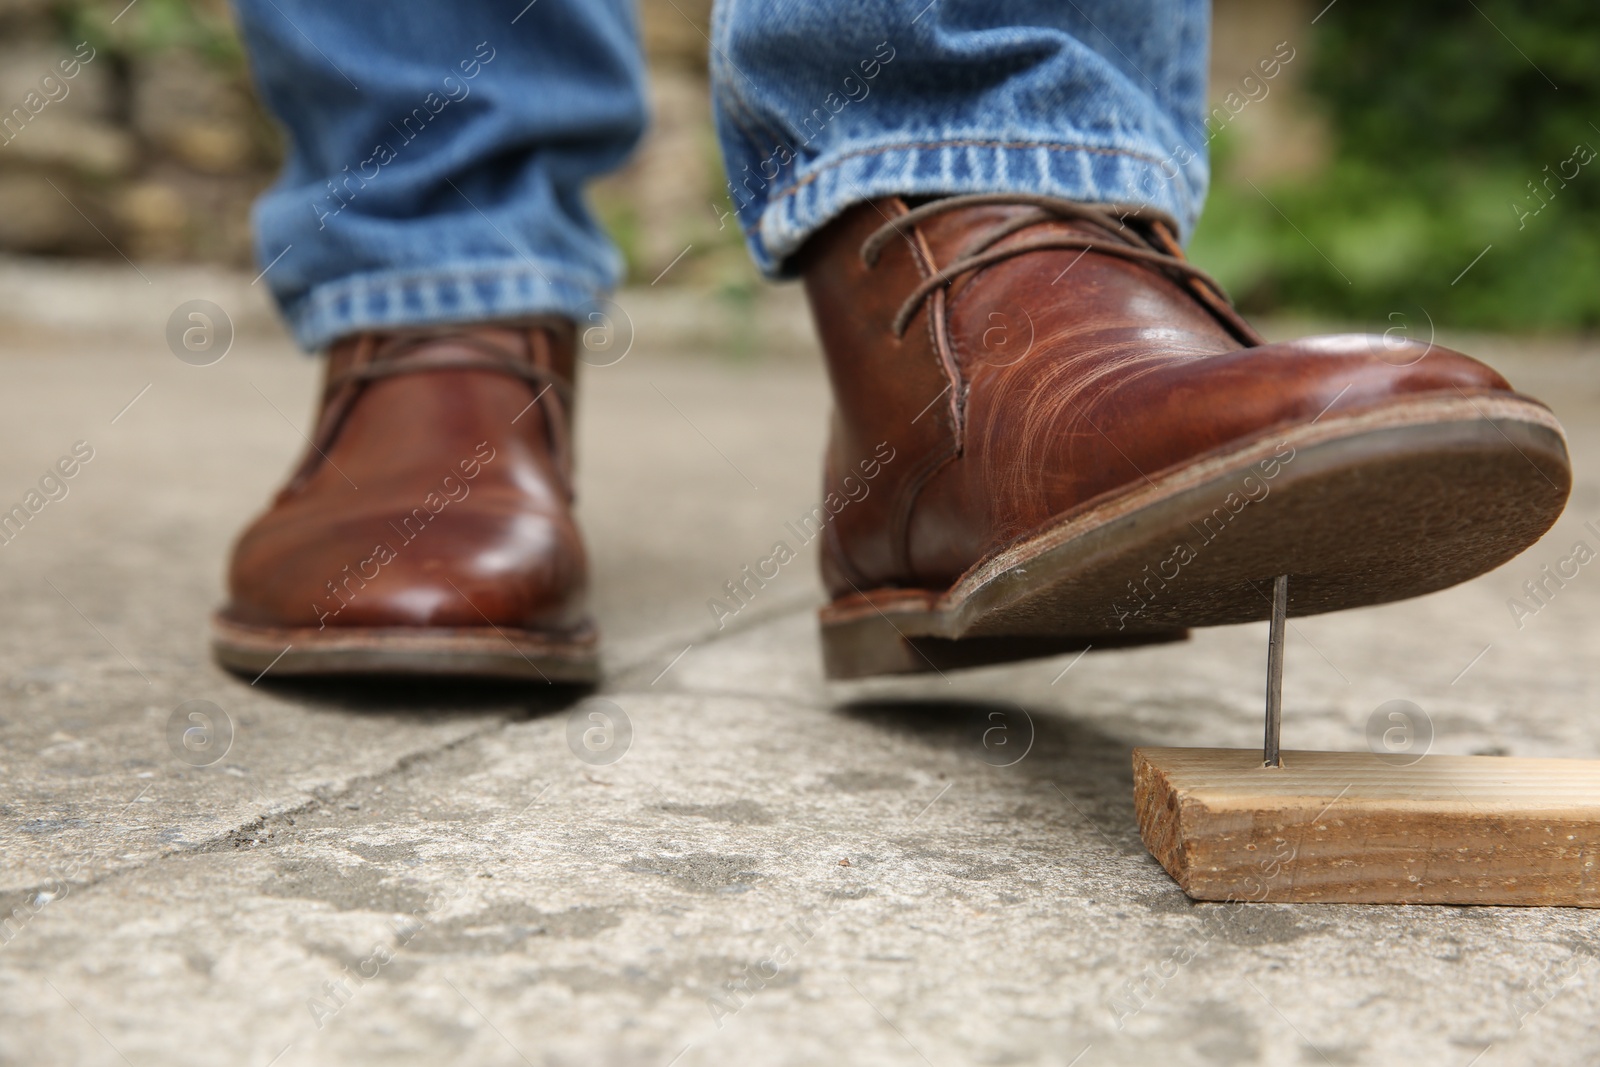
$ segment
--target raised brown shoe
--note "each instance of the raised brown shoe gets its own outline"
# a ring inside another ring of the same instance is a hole
[[[331,348],[318,420],[305,458],[268,509],[238,537],[229,573],[230,602],[213,618],[213,650],[221,665],[250,675],[270,669],[274,676],[367,673],[422,673],[589,683],[597,678],[596,633],[585,612],[586,556],[570,510],[573,492],[570,419],[574,363],[572,326],[556,321],[514,326],[480,326],[357,335]]]
[[[855,207],[806,245],[800,261],[837,401],[824,484],[842,503],[827,524],[822,571],[833,600],[820,615],[830,677],[923,671],[1185,636],[1186,628],[1267,618],[1273,577],[1288,573],[1292,616],[1392,601],[1448,587],[1501,565],[1543,535],[1562,511],[1571,483],[1564,435],[1552,412],[1467,355],[1403,338],[1343,334],[1268,344],[1233,310],[1216,284],[1183,260],[1171,221],[1146,210],[1072,204],[1030,196],[995,195],[938,199],[914,207],[894,198]]]

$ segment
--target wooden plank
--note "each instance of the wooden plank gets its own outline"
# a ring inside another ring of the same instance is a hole
[[[1285,752],[1282,768],[1264,768],[1260,751],[1183,748],[1138,748],[1133,753],[1136,811],[1143,842],[1189,896],[1197,900],[1236,901],[1600,906],[1600,761],[1496,757],[1429,756],[1403,767],[1366,752]]]

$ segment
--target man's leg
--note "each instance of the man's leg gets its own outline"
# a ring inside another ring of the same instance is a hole
[[[1186,234],[1198,216],[1208,182],[1204,119],[1210,4],[1204,0],[892,0],[794,5],[775,17],[769,7],[743,0],[724,0],[717,8],[711,56],[717,126],[729,176],[729,190],[757,262],[770,270],[795,253],[808,236],[849,206],[873,197],[1018,191],[1082,201],[1152,205],[1178,220]]]
[[[644,127],[643,68],[628,0],[543,0],[522,10],[476,0],[444,6],[359,0],[331,4],[297,0],[238,0],[241,26],[263,96],[290,136],[285,172],[255,208],[258,257],[299,341],[310,350],[363,330],[554,313],[576,318],[619,279],[620,259],[581,202],[583,184],[620,164]]]
[[[1274,577],[1288,574],[1292,615],[1385,602],[1442,588],[1497,567],[1537,539],[1560,515],[1571,480],[1563,435],[1553,415],[1479,362],[1437,346],[1356,334],[1268,344],[1181,253],[1207,186],[1203,105],[1207,5],[1196,0],[858,0],[777,6],[727,0],[718,8],[711,64],[731,195],[757,262],[772,274],[803,274],[830,370],[837,410],[825,466],[822,569],[833,602],[822,610],[825,661],[832,677],[937,670],[1060,652],[1182,638],[1189,627],[1265,618]],[[1262,56],[1264,76],[1283,55]]]
[[[302,345],[328,351],[327,377],[311,446],[287,485],[238,539],[229,569],[229,601],[213,622],[214,649],[223,665],[253,675],[425,672],[584,682],[597,673],[596,638],[584,606],[586,555],[573,519],[570,415],[575,361],[573,324],[618,277],[618,258],[581,203],[584,182],[622,161],[643,127],[642,65],[626,0],[542,0],[519,11],[477,0],[440,7],[416,3],[240,0],[241,20],[264,97],[290,132],[290,161],[255,213],[261,264]]]

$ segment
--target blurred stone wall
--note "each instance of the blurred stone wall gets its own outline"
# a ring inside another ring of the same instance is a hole
[[[44,0],[0,0],[0,252],[116,257],[120,253],[138,261],[200,261],[246,266],[249,262],[248,207],[255,194],[270,181],[279,157],[276,133],[256,103],[226,3],[221,0],[143,0],[129,7]]]
[[[1327,164],[1331,149],[1327,126],[1305,89],[1316,28],[1310,23],[1317,10],[1308,0],[1214,0],[1212,42],[1209,71],[1209,94],[1213,105],[1220,105],[1232,93],[1233,114],[1225,105],[1218,116],[1227,118],[1226,131],[1233,143],[1233,154],[1213,177],[1218,181],[1266,181],[1313,174]],[[1262,61],[1280,60],[1285,56],[1293,57],[1268,68],[1278,70],[1271,80],[1261,77]]]
[[[709,25],[713,0],[639,0],[641,37],[651,77],[650,100],[652,123],[637,153],[621,171],[597,184],[591,199],[628,258],[630,280],[644,284],[692,284],[736,296],[753,293],[758,277],[743,250],[741,235],[731,215],[721,215],[728,207],[726,187],[712,123],[707,62]]]

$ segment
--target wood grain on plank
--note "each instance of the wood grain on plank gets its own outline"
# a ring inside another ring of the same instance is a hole
[[[1259,750],[1140,748],[1133,753],[1137,818],[1145,845],[1190,896],[1198,900],[1600,906],[1600,761],[1498,757],[1429,756],[1404,767],[1365,752],[1286,752],[1282,769],[1263,768]]]

